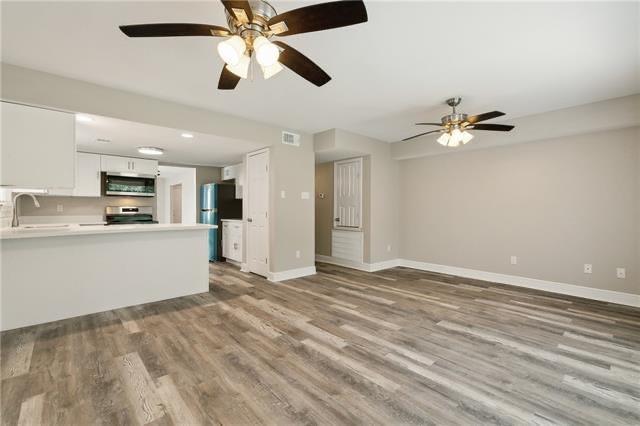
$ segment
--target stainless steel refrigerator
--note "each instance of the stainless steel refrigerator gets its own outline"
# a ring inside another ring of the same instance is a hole
[[[218,229],[213,229],[209,231],[209,261],[218,261],[222,260],[222,219],[242,219],[242,199],[235,199],[235,185],[223,183],[203,184],[200,189],[200,222],[206,224],[218,225]]]

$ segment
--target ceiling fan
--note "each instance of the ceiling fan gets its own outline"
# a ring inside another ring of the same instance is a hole
[[[515,126],[511,125],[493,124],[483,124],[479,122],[506,115],[499,111],[493,111],[471,116],[456,111],[456,107],[461,103],[462,97],[455,97],[447,100],[446,104],[452,108],[452,113],[441,118],[441,123],[416,123],[416,125],[426,125],[441,126],[441,129],[430,131],[406,138],[401,141],[405,141],[429,134],[436,133],[443,133],[437,140],[442,146],[456,147],[460,145],[468,143],[474,137],[468,130],[502,131],[504,132],[511,131]]]
[[[319,87],[331,80],[330,76],[316,64],[294,48],[280,41],[268,41],[273,36],[284,36],[330,29],[363,23],[368,20],[366,8],[362,0],[352,1],[336,1],[303,7],[279,14],[269,3],[263,0],[220,0],[224,6],[229,28],[206,24],[182,23],[157,23],[119,26],[120,30],[129,37],[167,37],[190,36],[225,37],[226,39],[218,44],[218,53],[226,64],[223,68],[219,79],[218,90],[233,90],[242,78],[247,79],[253,53],[262,70],[264,78],[268,79],[282,70],[284,65],[302,77]]]

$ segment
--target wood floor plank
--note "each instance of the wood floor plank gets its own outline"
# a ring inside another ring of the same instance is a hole
[[[158,395],[157,390],[142,361],[137,353],[130,353],[116,358],[117,365],[131,404],[136,414],[137,420],[142,424],[148,424],[164,416],[165,413],[163,409],[162,402]]]
[[[28,399],[21,404],[19,418],[17,424],[19,426],[25,426],[38,425],[42,423],[42,413],[44,401],[44,394],[38,394]]]
[[[28,424],[194,424],[286,424],[439,425],[478,424],[574,424],[579,425],[640,424],[640,309],[455,276],[401,268],[372,273],[319,263],[314,276],[274,283],[225,263],[210,264],[210,290],[206,293],[111,311],[0,333],[0,406],[3,425]]]

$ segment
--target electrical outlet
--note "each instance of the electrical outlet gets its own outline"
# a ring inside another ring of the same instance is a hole
[[[517,263],[517,256],[511,256],[510,259],[510,264],[512,265],[516,265]]]
[[[617,268],[616,270],[616,274],[617,278],[621,279],[625,279],[626,277],[626,269],[624,268]]]
[[[592,272],[592,264],[584,264],[584,273],[587,274],[591,274]]]
[[[300,251],[298,250],[296,250],[295,254],[298,259],[300,258]]]
[[[391,245],[387,245],[387,252],[391,252],[392,248],[392,247]]]
[[[62,204],[58,204],[57,207],[57,212],[63,212],[63,206]]]

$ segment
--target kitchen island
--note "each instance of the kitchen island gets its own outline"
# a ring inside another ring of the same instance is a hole
[[[58,226],[26,228],[12,228],[0,230],[1,257],[0,288],[1,299],[0,330],[6,330],[124,307],[194,294],[208,291],[209,275],[208,250],[208,230],[216,226],[200,224],[145,224],[140,225],[88,226]]]

